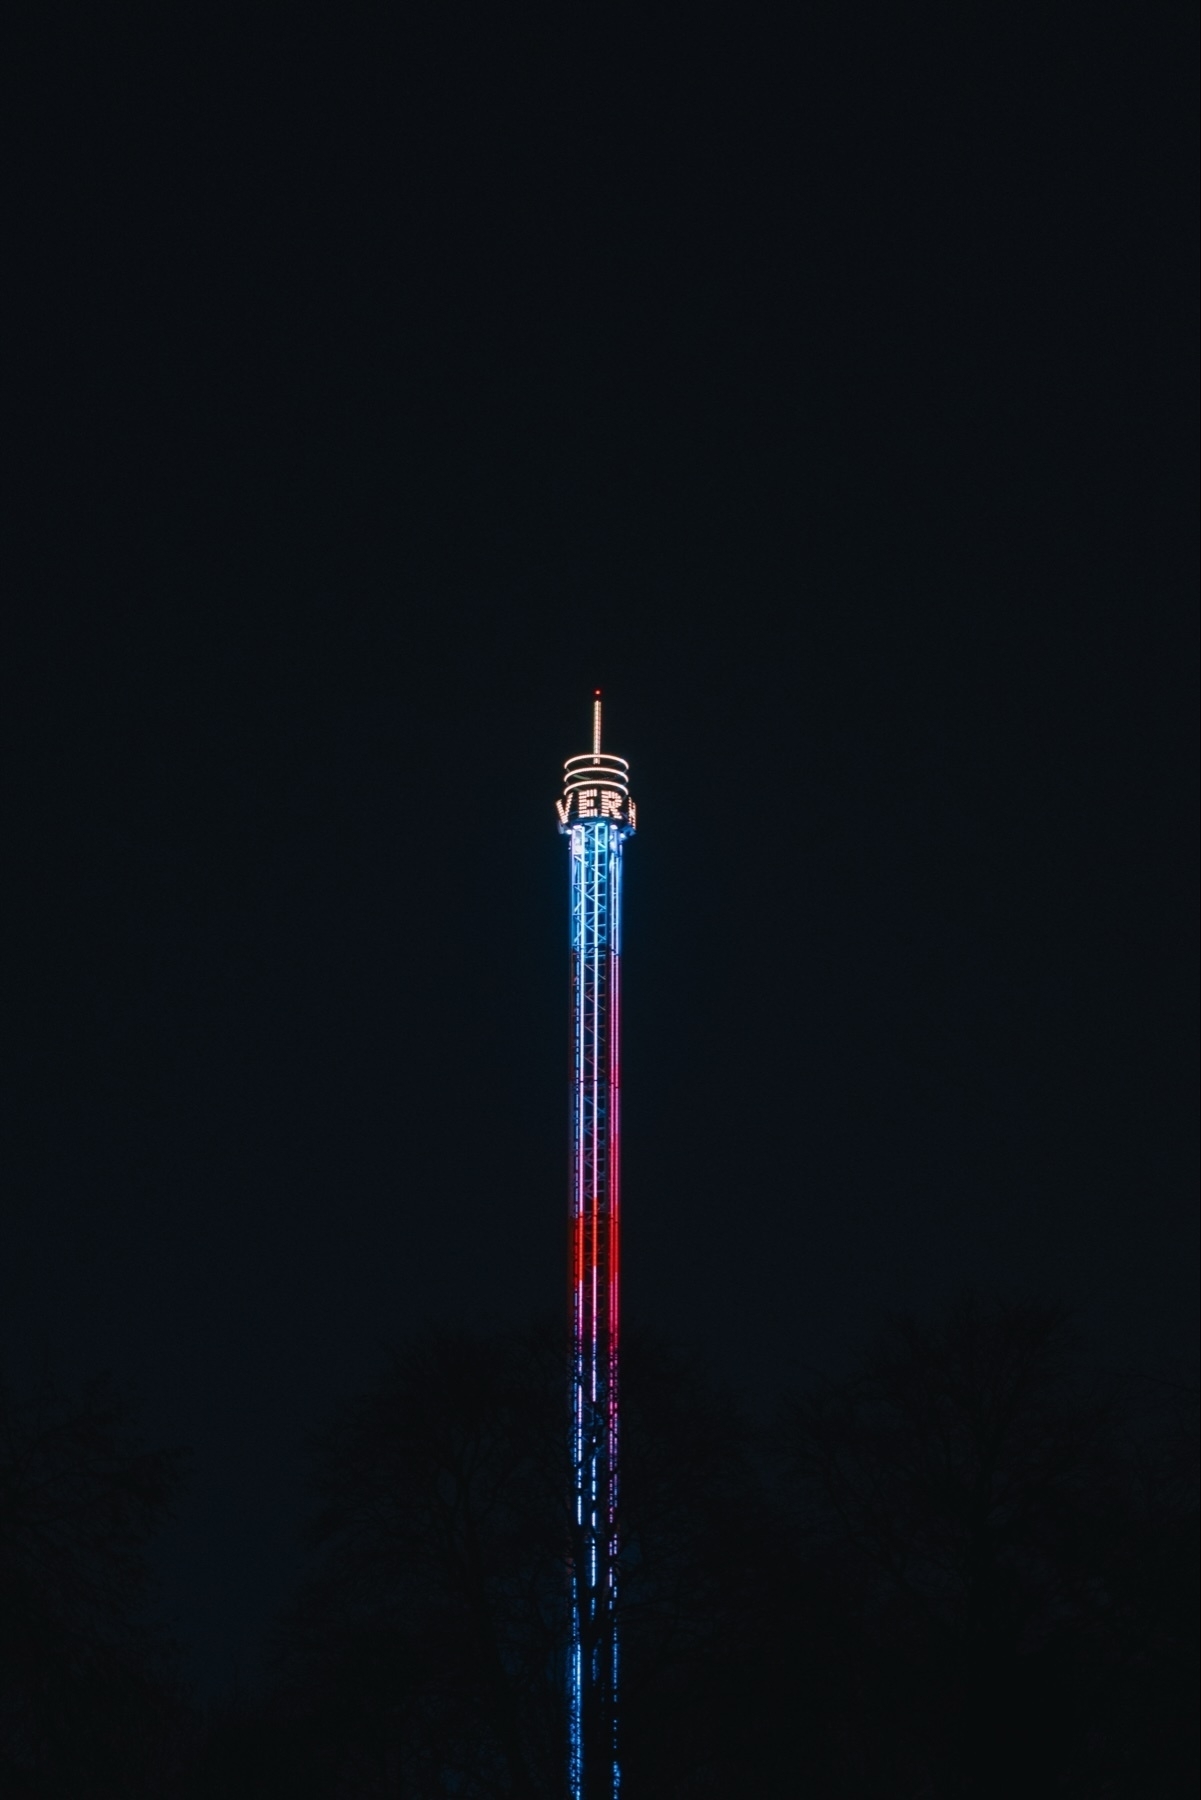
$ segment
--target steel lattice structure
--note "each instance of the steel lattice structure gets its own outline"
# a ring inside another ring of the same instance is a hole
[[[635,806],[629,797],[627,762],[601,752],[601,704],[598,692],[593,705],[592,753],[568,759],[558,812],[561,830],[569,837],[573,1061],[571,1191],[571,1279],[572,1315],[571,1444],[574,1489],[569,1670],[569,1763],[571,1800],[614,1800],[620,1785],[617,1733],[618,1645],[616,1618],[617,1587],[621,881],[623,844],[635,828]]]

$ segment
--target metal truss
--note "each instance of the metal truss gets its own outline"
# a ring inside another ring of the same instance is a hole
[[[620,1780],[617,1746],[618,1641],[617,1634],[619,1100],[621,867],[626,826],[599,818],[571,826],[571,929],[573,1005],[572,1258],[573,1350],[571,1417],[573,1476],[572,1612],[569,1683],[571,1800],[614,1800]]]

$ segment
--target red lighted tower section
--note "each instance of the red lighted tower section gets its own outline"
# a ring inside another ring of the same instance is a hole
[[[569,838],[572,1024],[571,1278],[572,1315],[571,1444],[573,1475],[570,1651],[568,1675],[570,1800],[615,1800],[619,1790],[617,1588],[620,1085],[622,851],[637,822],[625,760],[601,750],[601,697],[594,696],[591,752],[567,759],[558,810],[560,829]]]

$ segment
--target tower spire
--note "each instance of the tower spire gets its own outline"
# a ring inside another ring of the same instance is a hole
[[[598,757],[601,752],[601,736],[602,704],[601,689],[594,689],[592,731],[592,749],[594,757]]]

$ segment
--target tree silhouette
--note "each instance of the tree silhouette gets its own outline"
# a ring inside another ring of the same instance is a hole
[[[1040,1306],[968,1299],[933,1321],[900,1320],[885,1329],[845,1379],[811,1383],[762,1428],[683,1356],[636,1336],[624,1356],[620,1598],[624,1793],[632,1800],[967,1800],[967,1796],[1163,1797],[1192,1792],[1190,1658],[1195,1599],[1195,1486],[1174,1435],[1137,1394],[1088,1378],[1062,1316]],[[310,1578],[278,1633],[275,1692],[212,1733],[192,1791],[199,1797],[286,1794],[293,1800],[559,1800],[564,1788],[568,1525],[566,1346],[555,1330],[425,1334],[401,1347],[379,1380],[313,1441],[315,1509]]]
[[[400,1351],[380,1385],[353,1405],[316,1444],[318,1568],[280,1637],[281,1710],[306,1748],[299,1760],[300,1793],[374,1796],[560,1796],[565,1778],[565,1675],[569,1481],[563,1344],[560,1333],[545,1330],[488,1336],[430,1334]],[[622,1621],[628,1701],[625,1732],[628,1793],[709,1793],[706,1773],[721,1754],[705,1721],[704,1684],[739,1577],[755,1488],[747,1432],[738,1415],[678,1359],[653,1346],[634,1344],[626,1360]]]
[[[293,1708],[309,1747],[305,1760],[312,1790],[398,1795],[556,1793],[566,1487],[563,1472],[561,1362],[553,1346],[536,1336],[429,1335],[402,1349],[377,1387],[361,1398],[315,1443],[317,1571],[283,1635],[282,1652]]]
[[[86,1800],[91,1796],[160,1796],[173,1790],[187,1734],[161,1646],[144,1620],[147,1543],[167,1513],[179,1476],[176,1456],[142,1447],[117,1396],[100,1380],[70,1393],[46,1383],[28,1397],[0,1383],[0,1783],[5,1793]]]
[[[987,1796],[1009,1794],[1151,1795],[1180,1793],[1192,1759],[1188,1712],[1179,1705],[1181,1667],[1188,1668],[1182,1596],[1196,1597],[1185,1546],[1196,1498],[1165,1476],[1153,1442],[1132,1432],[1128,1397],[1085,1380],[1065,1317],[1049,1307],[966,1298],[933,1324],[900,1319],[884,1331],[858,1370],[842,1383],[816,1387],[789,1405],[781,1434],[795,1517],[811,1558],[828,1556],[862,1633],[856,1682],[846,1696],[848,1742],[859,1746],[847,1769],[867,1792]],[[1146,1701],[1153,1691],[1166,1733],[1148,1734]]]

